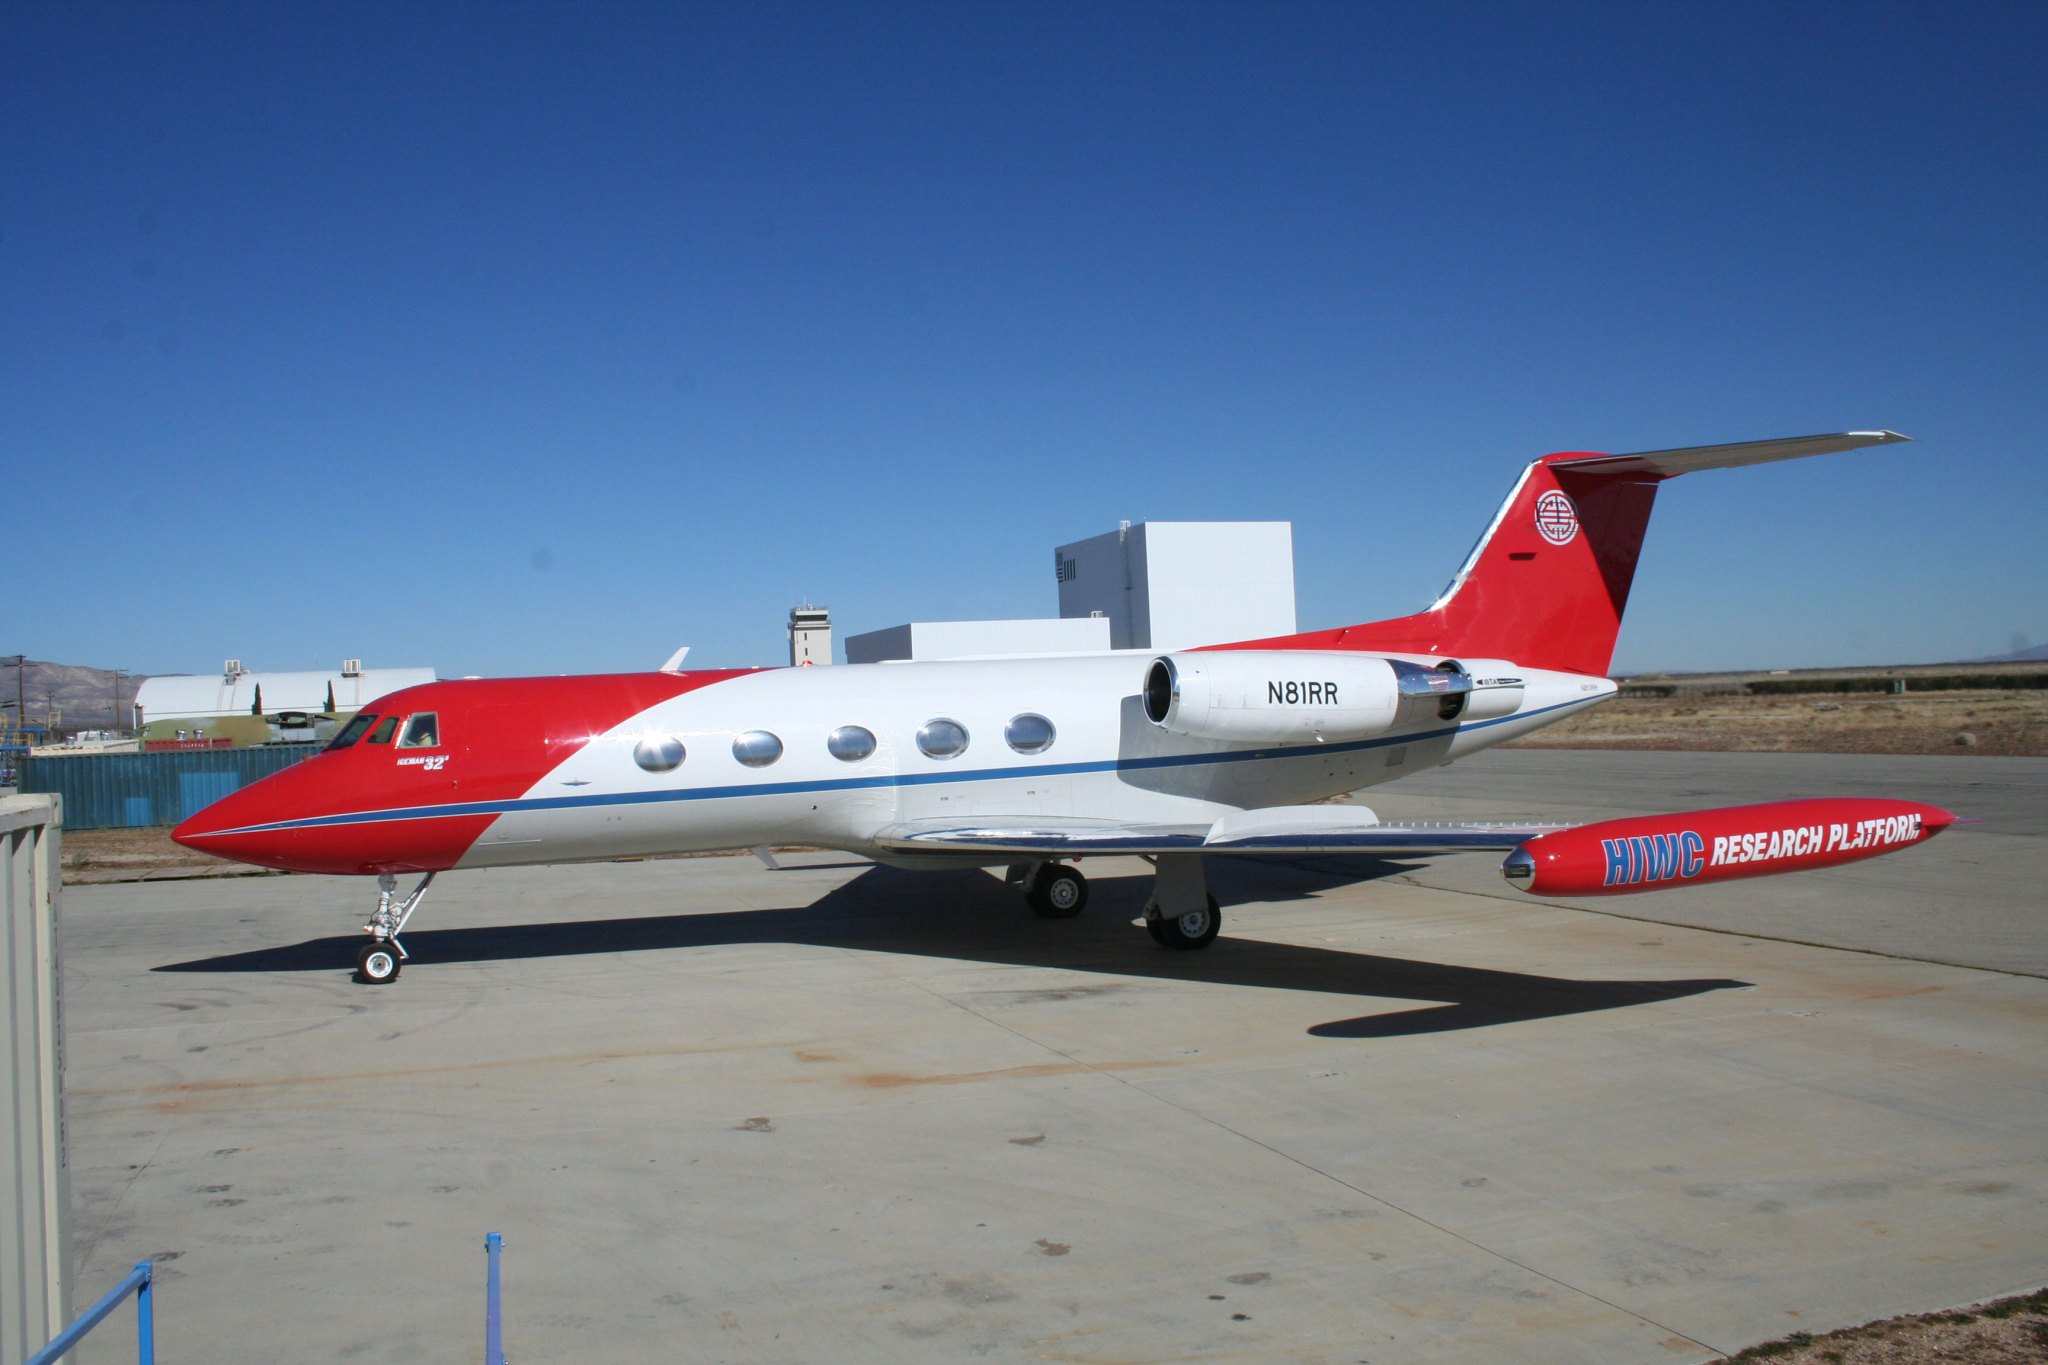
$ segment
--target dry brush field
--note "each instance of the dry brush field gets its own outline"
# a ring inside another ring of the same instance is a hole
[[[1863,693],[1768,695],[1679,695],[1667,698],[1621,697],[1508,747],[1545,748],[2028,756],[2048,755],[2048,688],[1891,694]]]

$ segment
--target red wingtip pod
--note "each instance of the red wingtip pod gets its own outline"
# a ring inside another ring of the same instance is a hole
[[[1954,814],[1924,803],[1874,798],[1833,798],[1768,803],[1608,821],[1539,836],[1521,845],[1503,862],[1502,873],[1510,883],[1534,895],[1576,897],[1633,893],[1827,867],[1893,852],[1929,839],[1956,821]]]

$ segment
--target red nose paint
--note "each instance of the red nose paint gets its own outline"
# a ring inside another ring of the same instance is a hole
[[[497,817],[497,807],[526,793],[549,772],[597,736],[663,701],[755,670],[711,670],[695,672],[436,682],[390,694],[367,708],[391,717],[430,711],[438,716],[440,763],[424,765],[386,744],[367,741],[316,756],[238,790],[184,821],[171,834],[176,843],[225,858],[281,870],[339,874],[408,873],[452,869]]]
[[[1547,897],[1625,894],[1833,866],[1894,852],[1929,839],[1957,820],[1952,813],[1924,803],[1874,798],[1832,798],[1768,803],[1608,821],[1535,837],[1507,857],[1502,874],[1522,890]]]

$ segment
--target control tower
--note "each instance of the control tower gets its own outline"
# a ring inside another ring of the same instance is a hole
[[[807,605],[791,609],[789,620],[790,662],[792,666],[827,665],[833,662],[831,631],[828,609]]]

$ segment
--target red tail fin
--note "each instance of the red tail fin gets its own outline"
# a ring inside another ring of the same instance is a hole
[[[1340,649],[1507,659],[1526,667],[1604,676],[1609,666],[1659,482],[1698,469],[1741,466],[1908,440],[1887,430],[1620,455],[1555,453],[1530,465],[1450,586],[1431,608],[1412,616],[1332,630],[1218,646],[1233,649]]]

